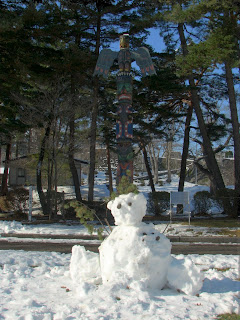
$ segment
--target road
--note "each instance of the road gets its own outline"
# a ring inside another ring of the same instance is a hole
[[[77,245],[82,245],[88,250],[95,252],[98,252],[99,244],[88,242],[88,240],[96,240],[96,237],[89,236],[63,235],[19,235],[1,234],[0,243],[0,250],[14,250],[37,251],[51,251],[65,253],[71,253],[72,246]],[[221,237],[223,238],[211,237],[208,238],[204,237],[200,238],[192,237],[169,237],[172,243],[172,254],[209,254],[240,255],[240,238],[234,238]],[[61,242],[56,242],[57,238],[61,240]],[[55,242],[51,242],[51,239],[55,239]],[[71,242],[66,241],[71,238]],[[34,242],[30,239],[34,239]]]

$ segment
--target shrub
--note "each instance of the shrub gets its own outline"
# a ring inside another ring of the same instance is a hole
[[[6,196],[6,201],[9,205],[11,211],[12,210],[14,213],[16,218],[21,218],[19,219],[26,218],[26,213],[28,205],[29,195],[29,190],[24,188],[25,187],[15,187],[8,192]]]
[[[95,210],[91,209],[86,205],[76,200],[73,200],[64,206],[66,210],[67,209],[72,208],[76,214],[76,216],[80,219],[80,223],[84,225],[87,229],[90,234],[94,233],[92,232],[97,232],[98,236],[100,240],[103,240],[103,228],[95,228],[94,225],[89,223],[91,221],[92,221],[96,218],[101,222],[97,216]]]
[[[168,192],[163,191],[159,192],[149,193],[147,205],[147,212],[151,214],[158,215],[160,215],[169,209],[170,209],[170,193]]]
[[[7,200],[12,203],[11,204],[13,211],[17,213],[17,212],[21,213],[26,211],[28,203],[29,197],[29,190],[24,188],[25,187],[17,187],[15,188],[14,188],[10,191],[9,191],[7,195]]]
[[[0,199],[0,212],[6,212],[11,210],[11,206],[9,202],[8,201],[6,196],[1,196]]]
[[[111,195],[111,200],[113,200],[118,196],[122,194],[134,193],[137,194],[139,193],[136,185],[130,182],[130,180],[129,176],[123,176],[121,179],[121,180],[117,187],[117,192],[113,192]]]
[[[240,203],[240,199],[239,195],[236,190],[225,188],[226,189],[222,189],[218,190],[214,199],[216,203],[216,204],[221,211],[226,211],[225,213],[229,214],[229,212],[232,217],[237,217],[238,203],[239,201]]]
[[[209,210],[212,206],[212,198],[211,194],[207,191],[200,191],[196,193],[195,192],[194,199],[194,210],[196,214],[204,214],[208,213]]]

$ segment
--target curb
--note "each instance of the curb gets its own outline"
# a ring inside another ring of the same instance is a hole
[[[7,238],[11,237],[18,238],[23,238],[46,239],[52,239],[81,240],[97,240],[100,238],[96,235],[78,234],[74,235],[58,234],[36,234],[10,233],[1,233],[0,238]],[[167,236],[167,237],[171,242],[186,243],[207,243],[220,244],[225,243],[240,244],[240,238],[238,237],[220,237],[222,236],[216,237],[198,237],[188,236],[190,237],[184,236]],[[108,237],[105,235],[103,235],[103,239],[104,238]]]

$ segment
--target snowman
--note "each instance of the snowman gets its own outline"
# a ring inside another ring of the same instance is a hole
[[[202,275],[190,258],[178,259],[171,256],[171,244],[169,240],[166,236],[155,229],[153,224],[146,224],[141,221],[146,213],[146,200],[142,193],[136,194],[130,193],[121,195],[108,203],[107,207],[110,209],[115,220],[115,227],[110,235],[104,240],[99,248],[99,254],[87,251],[81,246],[73,246],[70,268],[70,273],[73,280],[77,283],[85,282],[95,284],[112,285],[120,283],[126,283],[129,288],[139,283],[146,289],[161,289],[166,286],[187,294],[196,294],[202,288]]]
[[[130,280],[128,281],[142,281],[147,288],[157,289],[162,289],[167,280],[167,275],[171,259],[171,244],[169,240],[166,236],[157,231],[152,225],[147,225],[141,221],[146,212],[146,200],[143,194],[135,194],[131,193],[121,195],[114,200],[109,202],[107,206],[111,211],[114,217],[116,226],[108,238],[104,240],[99,249],[100,255],[100,265],[103,284],[114,282],[116,278],[122,277]]]

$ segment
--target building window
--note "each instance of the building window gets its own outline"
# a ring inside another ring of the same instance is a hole
[[[18,177],[25,177],[25,169],[21,168],[18,168]]]

